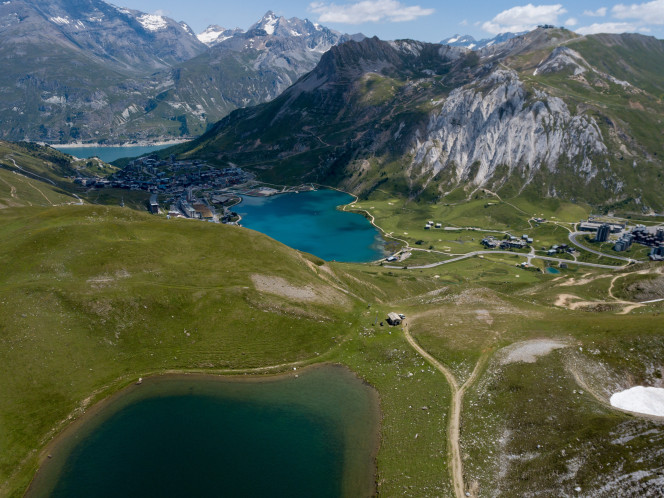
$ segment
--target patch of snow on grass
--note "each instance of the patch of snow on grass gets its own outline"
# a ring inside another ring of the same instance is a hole
[[[636,386],[629,389],[613,394],[610,399],[610,404],[617,408],[638,413],[659,416],[664,416],[664,388],[660,388],[639,386]]]

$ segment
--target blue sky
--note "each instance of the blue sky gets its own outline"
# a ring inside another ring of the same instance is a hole
[[[664,0],[655,0],[635,3],[598,0],[564,1],[545,3],[533,3],[496,0],[292,0],[254,0],[240,3],[216,0],[110,0],[116,5],[169,16],[179,21],[185,21],[198,33],[211,23],[228,28],[240,27],[245,29],[258,20],[268,9],[287,17],[306,18],[340,31],[350,33],[361,32],[369,36],[375,35],[383,39],[411,38],[426,41],[435,42],[457,33],[470,34],[478,38],[490,37],[500,32],[532,29],[538,24],[563,25],[579,33],[614,32],[638,32],[664,38]]]

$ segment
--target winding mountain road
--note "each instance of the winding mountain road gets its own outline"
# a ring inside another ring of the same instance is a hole
[[[633,259],[620,256],[603,253],[587,246],[583,245],[582,243],[578,242],[577,237],[582,235],[586,235],[588,232],[571,232],[568,236],[570,242],[580,248],[591,253],[604,257],[624,261],[628,263],[637,263],[638,261]]]
[[[10,160],[11,160],[14,165],[15,169],[16,168],[26,175],[36,177],[36,178],[56,186],[55,182],[49,179],[32,172],[24,169],[16,163],[16,162],[12,157],[8,156],[6,158]]]
[[[446,260],[424,265],[412,266],[408,266],[408,269],[423,269],[432,268],[446,264],[481,255],[501,254],[512,255],[522,255],[524,258],[537,259],[561,263],[574,264],[582,266],[586,266],[605,269],[619,269],[623,266],[607,265],[596,263],[574,261],[565,259],[528,254],[522,254],[509,251],[493,250],[482,250],[472,252]],[[401,269],[404,266],[384,265],[385,268]]]

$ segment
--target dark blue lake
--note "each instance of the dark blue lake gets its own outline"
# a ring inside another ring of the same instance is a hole
[[[146,379],[142,386],[133,386],[102,405],[89,418],[77,423],[48,451],[52,458],[47,459],[27,493],[28,497],[174,497],[197,496],[298,497],[370,496],[374,491],[375,469],[374,458],[377,447],[379,415],[377,393],[344,367],[323,366],[279,377],[225,379],[198,375]]]
[[[327,261],[358,262],[369,262],[382,258],[384,254],[384,241],[379,232],[366,218],[359,214],[341,211],[336,207],[352,202],[353,197],[348,194],[332,190],[320,190],[308,192],[280,194],[269,197],[254,197],[244,196],[242,203],[232,208],[242,216],[241,225],[263,233],[293,248],[310,253]]]
[[[106,162],[111,162],[117,159],[129,157],[135,157],[162,149],[173,145],[136,146],[117,146],[95,147],[77,147],[57,146],[53,147],[60,151],[82,159],[97,157]]]

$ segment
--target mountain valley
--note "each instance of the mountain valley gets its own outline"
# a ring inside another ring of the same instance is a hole
[[[144,428],[165,420],[205,427],[189,403],[199,381],[229,383],[234,400],[279,418],[242,394],[242,386],[262,386],[275,405],[306,407],[298,386],[312,374],[342,370],[376,400],[367,423],[352,430],[373,435],[360,445],[353,432],[314,431],[335,453],[352,456],[326,476],[339,496],[598,496],[659,496],[664,486],[664,165],[664,41],[641,34],[582,34],[549,25],[481,40],[457,35],[437,43],[343,34],[310,21],[269,12],[247,30],[211,25],[197,35],[186,23],[94,0],[12,0],[0,6],[0,150],[0,496],[44,496],[60,477],[82,441],[95,441],[93,422],[115,401],[159,382],[188,380],[181,411],[136,417]],[[184,447],[160,471],[181,485],[206,478],[193,463],[200,449],[234,458],[238,453],[203,436],[190,439],[175,432],[158,433],[152,448]],[[141,156],[107,163],[95,157],[80,159],[43,144],[74,142],[111,144],[161,141],[191,139]],[[102,451],[98,470],[110,476],[126,462],[113,450]],[[278,480],[279,474],[240,463],[239,479]],[[345,403],[321,397],[298,424]],[[268,388],[275,381],[290,383],[293,395],[286,400]],[[274,452],[288,461],[292,451],[287,430]],[[315,254],[325,244],[323,235],[338,238],[334,252]],[[251,434],[248,447],[260,452],[265,439]],[[355,473],[346,472],[353,455],[363,460]],[[353,260],[355,244],[368,256]],[[285,244],[266,235],[286,233]],[[127,473],[145,472],[140,462]],[[266,432],[283,426],[264,422]]]

